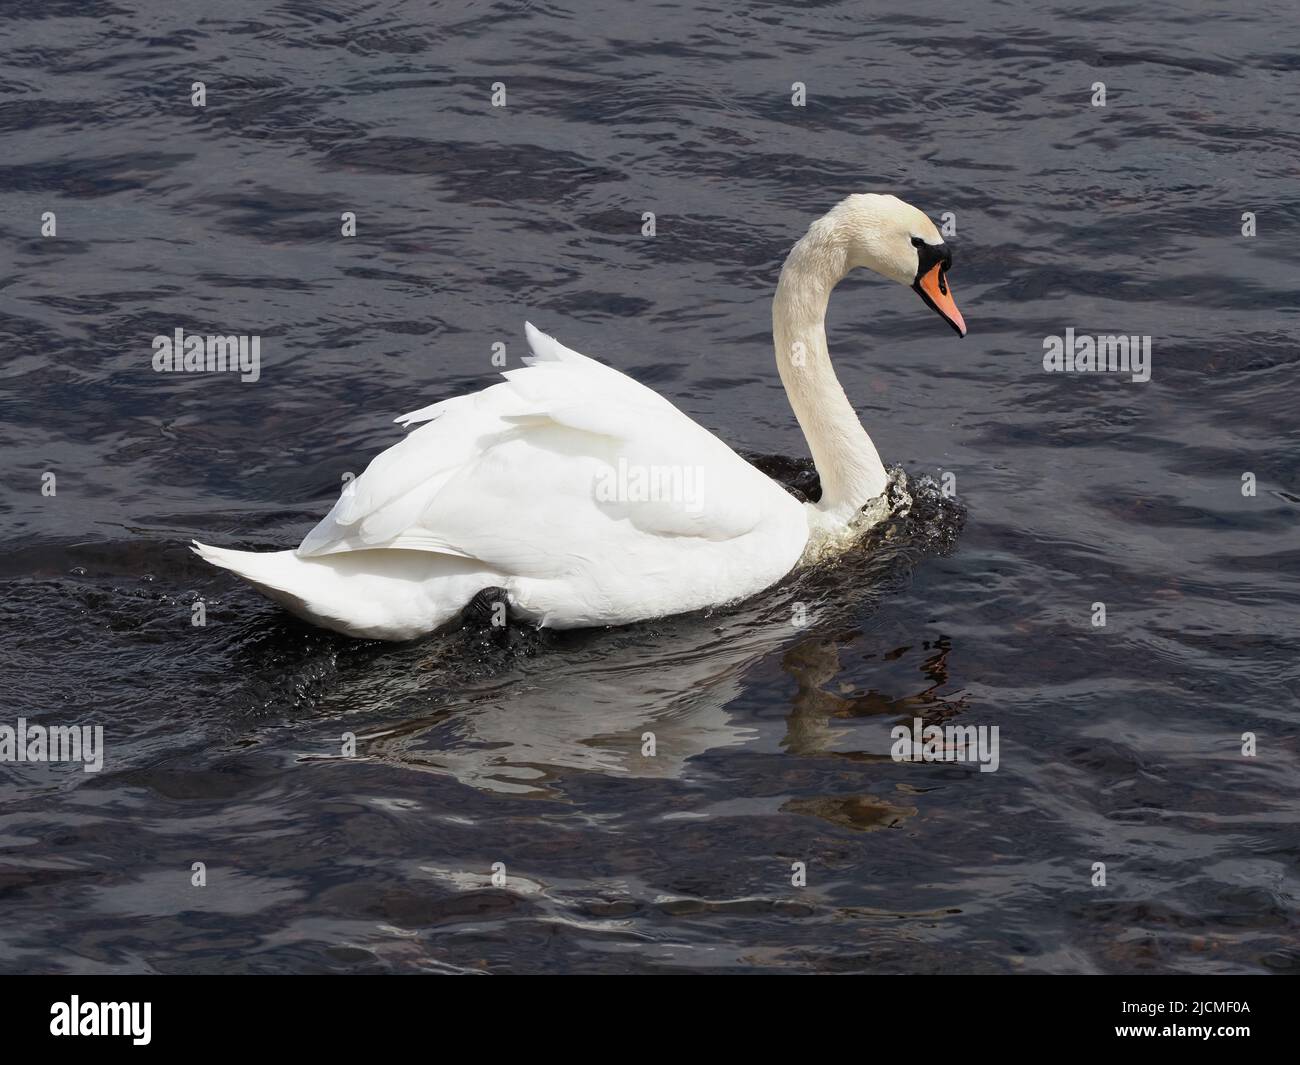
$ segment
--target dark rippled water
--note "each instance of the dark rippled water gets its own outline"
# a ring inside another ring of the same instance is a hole
[[[105,769],[0,764],[0,969],[47,972],[1296,972],[1298,607],[1297,266],[1300,261],[1300,18],[1291,4],[825,4],[811,5],[27,2],[6,4],[0,24],[2,493],[0,720],[104,726]],[[307,628],[185,550],[188,539],[262,549],[294,546],[336,496],[341,478],[398,438],[394,415],[488,382],[497,340],[517,366],[525,319],[654,386],[745,453],[796,459],[807,453],[773,370],[769,304],[782,256],[811,219],[853,191],[891,191],[956,224],[954,285],[972,334],[960,344],[906,291],[863,277],[836,292],[829,327],[840,374],[885,458],[918,479],[955,475],[956,501],[919,487],[917,506],[848,559],[716,615],[498,644],[472,631],[401,647],[356,643]],[[262,336],[262,379],[152,372],[150,339],[177,329]],[[1153,379],[1043,373],[1043,338],[1065,331],[1151,335]],[[915,719],[999,727],[1000,769],[891,761],[890,727]],[[809,604],[809,625],[791,627],[793,603]]]

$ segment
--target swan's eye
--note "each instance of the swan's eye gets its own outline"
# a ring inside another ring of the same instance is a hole
[[[911,244],[918,249],[922,247],[925,243],[923,239],[919,237],[913,236],[911,239]]]

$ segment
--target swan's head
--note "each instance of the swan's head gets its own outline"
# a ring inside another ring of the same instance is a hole
[[[911,288],[962,337],[967,332],[964,320],[954,301],[946,276],[953,260],[951,253],[938,229],[925,213],[892,195],[858,194],[847,197],[821,221],[831,227],[838,241],[846,250],[848,268],[864,267]]]

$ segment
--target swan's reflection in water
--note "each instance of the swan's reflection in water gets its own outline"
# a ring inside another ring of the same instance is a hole
[[[562,664],[546,654],[497,679],[487,691],[468,691],[434,713],[409,720],[370,739],[364,753],[408,768],[451,774],[465,784],[493,791],[520,792],[542,790],[558,770],[579,770],[645,778],[681,778],[689,759],[710,750],[752,742],[759,735],[755,727],[736,724],[726,707],[745,691],[749,670],[790,636],[789,622],[750,627],[729,618],[697,621],[699,636],[684,653],[680,625],[614,640],[615,647],[600,647],[600,634],[592,634],[581,652],[565,654]],[[653,755],[644,753],[653,742]]]
[[[828,754],[860,760],[888,760],[888,754],[848,750],[834,746],[844,731],[833,726],[835,720],[878,716],[888,718],[891,726],[896,718],[911,723],[913,718],[920,717],[928,724],[939,723],[965,709],[965,696],[950,697],[940,693],[949,683],[947,661],[952,642],[946,638],[937,642],[932,654],[922,663],[921,670],[931,683],[918,692],[897,699],[871,689],[863,694],[838,694],[830,690],[843,670],[840,659],[842,641],[812,638],[799,643],[784,655],[781,666],[798,681],[783,746],[792,753],[803,755]],[[905,647],[890,652],[890,657],[899,657],[910,649]]]

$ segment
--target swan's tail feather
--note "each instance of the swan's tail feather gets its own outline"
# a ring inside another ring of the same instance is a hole
[[[388,640],[407,640],[426,634],[454,618],[476,590],[486,585],[499,583],[499,577],[471,560],[432,552],[386,549],[343,553],[322,558],[300,558],[295,551],[250,552],[214,547],[193,540],[192,551],[208,563],[227,570],[252,584],[258,591],[306,621],[353,637]]]
[[[353,635],[361,635],[351,631],[338,612],[322,604],[317,595],[307,596],[302,562],[293,551],[263,552],[250,552],[214,547],[193,540],[191,550],[210,564],[229,570],[250,583],[264,595],[304,620]]]
[[[293,551],[267,552],[249,552],[216,547],[192,541],[191,551],[213,565],[226,569],[268,592],[292,593],[292,585],[301,572],[294,564],[297,560]]]

